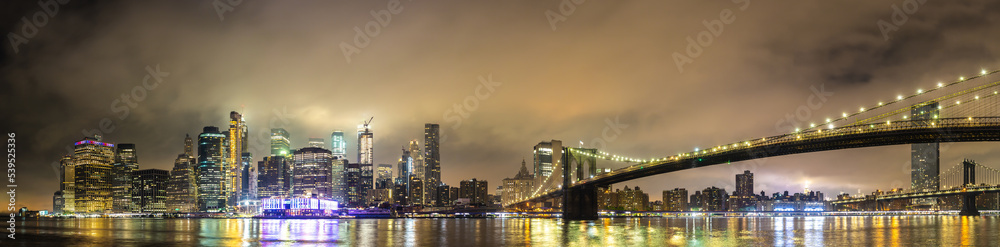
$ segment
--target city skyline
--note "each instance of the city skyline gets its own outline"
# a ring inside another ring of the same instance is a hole
[[[374,164],[397,164],[400,146],[423,135],[423,123],[441,123],[441,181],[453,185],[475,176],[495,184],[517,173],[522,159],[531,159],[531,146],[543,141],[562,140],[564,146],[605,144],[602,150],[642,157],[656,157],[745,139],[785,133],[774,124],[790,115],[801,125],[872,103],[858,100],[889,99],[898,93],[931,87],[933,83],[1000,67],[990,54],[998,50],[986,25],[966,26],[977,31],[941,30],[923,27],[952,24],[948,17],[962,16],[961,23],[976,23],[983,20],[959,7],[939,6],[919,10],[931,23],[907,24],[885,41],[873,20],[891,18],[890,3],[861,3],[851,8],[824,2],[818,7],[756,2],[745,10],[729,2],[702,4],[670,3],[669,8],[627,3],[588,2],[554,28],[542,15],[505,24],[474,18],[455,10],[452,4],[475,9],[497,9],[502,16],[514,16],[524,8],[540,13],[559,6],[554,3],[524,3],[511,6],[497,3],[404,3],[404,11],[348,63],[340,49],[341,42],[353,43],[353,28],[373,20],[368,11],[386,9],[385,3],[368,3],[312,9],[343,9],[344,16],[298,6],[284,7],[247,1],[220,21],[212,8],[181,3],[109,3],[129,14],[106,14],[75,5],[66,7],[16,53],[5,46],[3,97],[19,104],[5,107],[3,128],[17,133],[25,148],[19,150],[19,175],[25,183],[19,202],[31,208],[47,208],[58,185],[57,164],[70,145],[84,137],[82,130],[101,129],[103,118],[112,121],[103,136],[109,143],[135,143],[141,169],[172,169],[185,135],[197,136],[205,126],[229,127],[227,113],[238,110],[247,119],[249,148],[255,163],[268,155],[270,128],[287,128],[293,149],[305,147],[309,137],[327,137],[336,129],[347,131],[347,158],[355,155],[353,128],[374,115]],[[770,158],[761,164],[751,161],[666,174],[626,183],[652,192],[680,187],[699,188],[714,186],[733,191],[730,170],[753,170],[760,191],[800,191],[805,182],[829,195],[910,186],[910,145],[900,145]],[[722,8],[736,11],[737,20],[681,72],[673,61],[673,52],[685,53],[687,39],[707,29],[700,20],[717,17]],[[1000,145],[989,143],[942,144],[941,167],[949,167],[968,157],[990,167],[1000,167]],[[806,120],[793,117],[815,92],[833,93]],[[120,95],[131,93],[151,72],[158,87],[144,91],[143,99],[126,103]],[[75,35],[93,37],[93,42],[57,49],[44,45],[62,42]],[[400,66],[390,58],[399,53],[401,61],[416,61],[431,54],[412,50],[440,52],[436,61]],[[440,40],[417,35],[424,25],[446,25]],[[680,21],[640,21],[629,16],[660,16],[665,8]],[[822,14],[849,10],[866,21],[843,20]],[[113,26],[70,22],[96,16],[108,17]],[[208,25],[186,24],[184,29],[169,28],[181,15]],[[478,23],[476,28],[443,24],[448,17]],[[337,23],[315,27],[308,33],[289,28],[306,23]],[[786,7],[802,7],[800,14],[767,15]],[[829,30],[860,30],[846,38],[820,42],[840,34]],[[549,72],[519,64],[537,57]],[[781,23],[807,23],[776,31],[770,27]],[[476,110],[454,109],[471,98]],[[873,57],[890,65],[856,63]],[[972,3],[974,9],[988,9],[997,3]],[[585,26],[602,19],[616,27]],[[244,30],[263,19],[263,31]],[[462,53],[490,59],[471,63]],[[143,53],[118,43],[141,44]],[[99,60],[106,54],[124,57],[116,61]],[[245,51],[257,51],[261,59],[248,59]],[[512,44],[495,41],[510,36],[519,41]],[[38,8],[32,3],[20,10],[32,13]],[[954,61],[933,65],[909,61]],[[957,37],[966,41],[953,43],[941,37]],[[648,37],[619,41],[607,37]],[[649,26],[639,29],[620,27],[624,24]],[[290,49],[270,50],[272,42]],[[754,65],[761,61],[776,62],[776,66]],[[395,40],[417,40],[413,47]],[[470,45],[455,48],[449,40]],[[759,49],[763,54],[736,52]],[[787,41],[792,35],[807,42]],[[290,12],[300,16],[285,21]],[[648,30],[664,30],[649,36]],[[600,9],[620,10],[607,14]]]

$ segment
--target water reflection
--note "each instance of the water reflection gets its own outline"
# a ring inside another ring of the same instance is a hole
[[[19,226],[22,236],[15,242],[4,238],[0,246],[38,246],[53,245],[106,246],[114,244],[142,245],[269,246],[315,246],[338,245],[365,246],[493,246],[516,245],[547,246],[602,246],[673,245],[712,246],[789,246],[855,245],[860,246],[910,246],[914,245],[973,246],[1000,242],[1000,221],[995,217],[927,216],[879,216],[871,217],[854,216],[850,217],[729,217],[621,218],[566,222],[558,219],[362,219],[339,220],[215,219],[76,219],[56,220],[46,219],[24,222]]]

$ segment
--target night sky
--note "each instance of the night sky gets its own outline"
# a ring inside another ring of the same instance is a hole
[[[277,126],[289,130],[293,148],[305,147],[308,137],[328,137],[334,129],[344,130],[348,139],[348,159],[355,160],[356,126],[374,116],[375,162],[395,165],[409,139],[423,140],[423,123],[441,123],[442,182],[452,185],[469,178],[486,179],[492,188],[516,174],[523,159],[530,165],[533,145],[554,138],[569,146],[601,147],[608,152],[638,157],[661,157],[726,143],[787,133],[777,122],[796,112],[818,88],[833,94],[802,123],[822,119],[934,83],[1000,67],[1000,1],[934,1],[907,5],[905,1],[582,1],[400,1],[245,1],[233,6],[224,1],[101,1],[95,4],[72,1],[52,12],[33,1],[5,1],[0,8],[0,26],[6,31],[0,63],[0,97],[2,104],[0,131],[16,133],[18,203],[33,209],[50,209],[52,193],[59,189],[55,164],[73,143],[105,121],[104,141],[136,144],[141,168],[170,169],[187,133],[196,137],[205,125],[227,127],[229,111],[243,112],[250,128],[250,149],[256,161],[268,154],[267,129]],[[756,191],[802,191],[805,182],[830,196],[909,186],[910,146],[902,145],[804,154],[714,166],[649,177],[613,186],[639,186],[657,201],[662,190],[683,187],[696,191],[712,185],[733,191],[734,175],[748,169],[756,174]],[[942,170],[967,158],[1000,169],[1000,143],[942,144]],[[37,15],[37,31],[23,27]],[[602,167],[619,168],[627,164],[599,162]],[[682,55],[692,60],[680,67],[676,61]]]

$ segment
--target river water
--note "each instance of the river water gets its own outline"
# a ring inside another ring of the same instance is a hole
[[[480,219],[268,219],[40,219],[18,223],[14,241],[5,237],[0,241],[0,246],[306,246],[545,246],[855,246],[1000,246],[1000,217],[924,216],[818,216],[814,217],[698,217],[664,218],[620,218],[565,222],[559,219],[532,218]]]

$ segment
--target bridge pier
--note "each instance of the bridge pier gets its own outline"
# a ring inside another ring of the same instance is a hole
[[[597,187],[592,185],[582,185],[564,189],[563,202],[563,211],[562,218],[565,220],[596,220],[598,217],[598,210]]]
[[[980,212],[978,210],[976,206],[976,197],[977,197],[975,193],[963,193],[961,196],[963,201],[961,210],[959,215],[964,216],[980,216]]]

